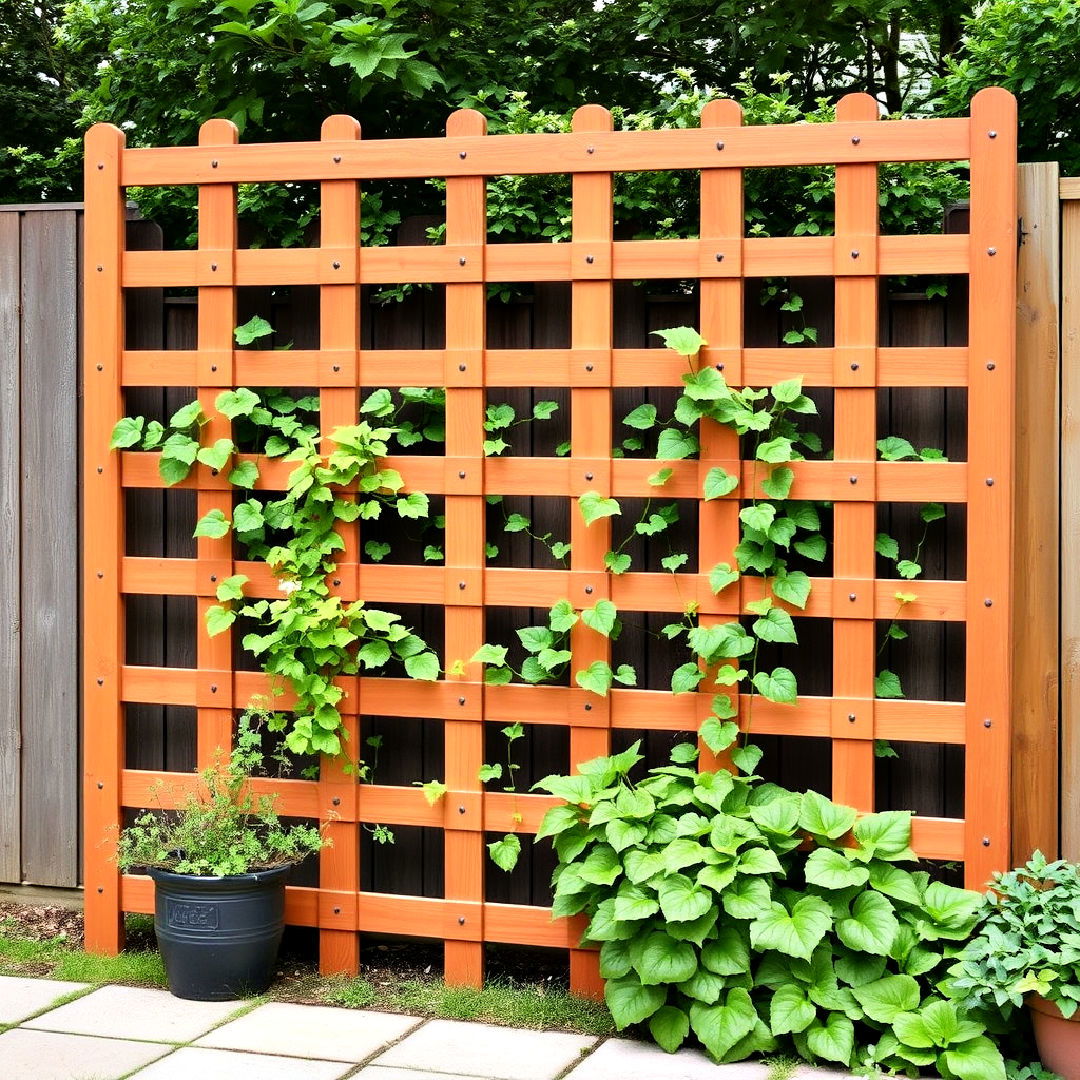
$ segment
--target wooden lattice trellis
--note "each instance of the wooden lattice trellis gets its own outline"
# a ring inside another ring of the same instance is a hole
[[[734,384],[763,385],[802,373],[808,386],[835,387],[834,460],[796,463],[793,496],[834,502],[834,578],[816,580],[806,615],[833,620],[833,698],[802,697],[795,707],[756,703],[754,731],[832,738],[834,799],[874,810],[874,738],[965,746],[964,819],[916,818],[914,845],[924,858],[964,861],[967,883],[976,887],[1008,859],[1010,557],[1016,190],[1014,101],[1002,90],[976,96],[970,118],[879,122],[874,100],[857,94],[841,101],[835,124],[743,128],[739,106],[726,100],[706,106],[700,129],[615,133],[608,111],[593,105],[577,111],[572,133],[485,137],[483,117],[468,110],[452,115],[445,138],[363,141],[354,119],[331,116],[318,143],[242,146],[226,120],[204,124],[198,148],[126,149],[120,130],[100,124],[87,135],[85,442],[85,820],[87,945],[110,952],[122,945],[121,912],[153,910],[149,879],[120,876],[108,856],[124,808],[147,806],[158,773],[124,769],[124,704],[149,702],[197,707],[199,764],[229,742],[234,710],[267,687],[265,676],[232,670],[230,633],[210,639],[200,627],[195,670],[124,665],[123,597],[137,593],[196,596],[201,617],[221,579],[243,571],[256,595],[272,595],[276,585],[264,564],[233,562],[231,540],[200,539],[196,560],[125,556],[123,490],[161,487],[155,454],[106,452],[126,387],[197,385],[213,439],[231,434],[213,402],[223,386],[318,386],[323,433],[355,420],[359,386],[446,386],[446,456],[394,460],[411,486],[445,496],[446,566],[360,564],[358,527],[350,526],[332,588],[346,598],[443,606],[446,659],[469,657],[483,641],[485,605],[519,607],[611,598],[621,610],[676,612],[696,598],[704,620],[735,617],[762,587],[750,577],[714,596],[706,575],[738,542],[738,510],[754,479],[733,432],[705,424],[700,460],[675,462],[665,496],[697,500],[706,470],[720,464],[744,479],[730,497],[700,504],[697,572],[611,576],[604,571],[610,524],[573,518],[570,570],[485,568],[484,495],[646,496],[655,462],[611,458],[614,388],[679,386],[684,363],[668,351],[612,348],[612,281],[658,277],[699,279],[704,356]],[[356,746],[363,715],[432,717],[445,723],[445,798],[431,808],[418,789],[358,784],[333,761],[324,761],[320,781],[260,780],[288,816],[334,818],[317,888],[289,889],[288,920],[319,928],[324,971],[356,970],[359,931],[383,931],[444,939],[448,981],[479,983],[485,941],[569,948],[574,988],[596,991],[595,954],[575,948],[581,927],[536,908],[484,902],[484,831],[534,832],[551,798],[481,791],[484,720],[566,725],[574,763],[608,751],[612,729],[691,730],[708,714],[710,695],[617,689],[605,700],[571,687],[484,686],[474,664],[464,675],[433,684],[382,678],[345,678],[347,727]],[[893,617],[897,581],[874,579],[875,504],[931,500],[968,504],[967,581],[920,581],[905,618],[966,623],[966,698],[963,702],[874,700],[875,621]],[[970,160],[972,225],[965,235],[884,236],[877,233],[878,162]],[[876,463],[875,399],[878,387],[967,387],[967,462]],[[937,348],[879,347],[877,321],[879,277],[930,273],[970,275],[969,345]],[[745,279],[798,274],[835,278],[835,347],[792,350],[744,348],[742,326]],[[836,165],[835,236],[744,238],[743,169],[811,164]],[[485,389],[522,386],[570,387],[572,452],[569,458],[483,458]],[[616,171],[701,170],[700,239],[612,242],[612,179]],[[486,244],[485,177],[528,173],[573,175],[573,239],[561,244]],[[441,828],[445,838],[445,894],[439,899],[361,892],[358,832],[362,821]],[[370,249],[359,243],[360,182],[406,177],[446,177],[446,237],[442,246]],[[572,327],[570,348],[519,351],[485,349],[485,284],[489,281],[571,281]],[[414,351],[361,349],[358,302],[361,283],[445,283],[445,349]],[[321,247],[280,250],[237,249],[236,184],[285,180],[321,183]],[[318,284],[321,348],[283,353],[232,347],[238,286]],[[123,237],[126,186],[199,185],[199,248],[191,251],[125,251]],[[198,287],[198,343],[191,351],[126,351],[123,339],[123,290],[151,286]],[[183,486],[197,490],[198,514],[232,507],[226,479],[200,465]],[[574,631],[575,665],[609,658],[606,641]],[[291,466],[263,460],[261,488],[281,488]]]

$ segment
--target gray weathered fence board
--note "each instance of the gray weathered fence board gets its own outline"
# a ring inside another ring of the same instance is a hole
[[[26,212],[22,221],[21,509],[22,625],[22,880],[37,884],[74,884],[78,875],[78,830],[65,825],[78,822],[78,619],[77,458],[78,440],[77,399],[77,221],[75,211],[59,213]]]
[[[19,470],[20,456],[19,395],[20,222],[18,214],[0,214],[0,881],[21,881],[20,650],[20,595]]]

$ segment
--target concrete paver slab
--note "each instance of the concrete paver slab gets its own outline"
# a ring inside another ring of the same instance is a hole
[[[419,1018],[388,1014],[374,1011],[279,1003],[269,1003],[216,1029],[197,1041],[196,1045],[358,1063],[367,1059],[388,1044],[400,1038],[422,1022]]]
[[[689,1049],[670,1055],[656,1046],[625,1039],[610,1039],[568,1074],[566,1080],[656,1080],[661,1077],[665,1080],[765,1080],[768,1074],[767,1066],[754,1063],[746,1063],[718,1066],[699,1051]]]
[[[163,991],[119,986],[105,986],[78,1000],[53,1010],[30,1022],[27,1026],[61,1032],[163,1042],[186,1043],[204,1034],[242,1007],[243,1002],[198,1002],[179,999]]]
[[[497,1080],[553,1080],[597,1042],[594,1038],[564,1033],[531,1031],[490,1026],[479,1023],[433,1020],[416,1030],[375,1060],[372,1064],[433,1072],[448,1072]]]
[[[87,984],[55,980],[9,977],[0,977],[0,1024],[15,1024],[46,1008],[59,998],[74,991],[87,988]]]
[[[34,1030],[25,1027],[11,1029],[0,1035],[0,1076],[20,1080],[116,1080],[153,1061],[170,1050],[161,1044],[135,1042]]]
[[[177,1050],[168,1056],[136,1074],[134,1080],[337,1080],[354,1067],[347,1063],[309,1060],[206,1048],[186,1047]]]

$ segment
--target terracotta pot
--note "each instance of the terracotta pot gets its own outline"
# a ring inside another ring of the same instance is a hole
[[[1080,1080],[1080,1009],[1069,1019],[1064,1019],[1056,1004],[1034,995],[1026,999],[1031,1012],[1036,1041],[1042,1065],[1061,1076],[1065,1080]]]

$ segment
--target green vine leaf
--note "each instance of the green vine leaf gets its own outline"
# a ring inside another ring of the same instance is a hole
[[[238,600],[243,599],[243,586],[249,582],[249,578],[244,575],[233,575],[218,584],[216,590],[216,596],[219,601]]]
[[[603,661],[594,661],[585,669],[575,672],[575,681],[580,687],[601,697],[606,697],[611,687],[614,676],[610,665]]]
[[[621,514],[621,507],[617,500],[602,496],[597,492],[590,490],[579,496],[578,502],[582,516],[587,526],[602,518]]]
[[[899,676],[888,670],[882,670],[875,678],[874,683],[875,697],[885,699],[900,698],[905,697]]]
[[[794,479],[794,471],[786,466],[779,466],[771,471],[768,477],[761,481],[762,489],[769,498],[779,501],[786,500],[789,496]]]
[[[374,562],[381,562],[391,551],[391,544],[372,540],[369,540],[364,543],[364,551]]]
[[[233,440],[224,438],[216,441],[213,446],[200,448],[197,453],[197,461],[213,469],[218,470],[223,469],[235,450]]]
[[[244,386],[235,390],[227,390],[220,394],[215,401],[215,408],[229,419],[234,420],[240,416],[250,416],[255,408],[260,405],[260,398],[256,393]]]
[[[692,456],[698,452],[698,442],[695,436],[681,429],[667,428],[660,432],[656,457],[661,460],[681,460]]]
[[[655,405],[647,403],[639,406],[633,410],[623,418],[622,423],[637,430],[648,430],[654,427],[657,421],[657,410]]]
[[[504,665],[508,649],[504,646],[498,646],[485,643],[474,653],[469,662],[474,663],[483,663],[499,667]]]
[[[215,508],[210,511],[197,522],[193,535],[195,538],[202,537],[214,539],[220,539],[226,536],[230,530],[230,521],[220,509]]]
[[[425,799],[429,806],[434,806],[444,797],[449,789],[444,783],[434,779],[425,783],[415,782],[421,789]]]
[[[660,337],[666,347],[685,357],[692,357],[697,355],[701,348],[708,344],[696,329],[684,326],[652,331],[652,335]]]
[[[208,421],[202,410],[201,403],[197,400],[191,402],[177,410],[170,419],[169,425],[174,431],[181,432],[196,425],[201,426]]]
[[[263,318],[257,315],[251,318],[248,322],[234,329],[234,336],[236,344],[242,346],[250,345],[260,338],[273,334],[273,327]]]
[[[738,488],[739,478],[728,473],[721,467],[717,466],[709,469],[704,482],[704,497],[706,501],[723,497]]]
[[[710,588],[714,594],[718,594],[725,588],[739,580],[739,574],[731,568],[728,563],[722,562],[713,567],[709,575]]]
[[[626,572],[631,566],[632,560],[630,555],[623,553],[617,553],[613,551],[607,551],[604,556],[604,566],[613,574],[618,575]]]
[[[406,672],[411,678],[423,681],[435,681],[439,678],[441,667],[438,657],[432,652],[426,651],[406,658],[404,664]]]
[[[521,845],[519,837],[514,834],[508,833],[501,840],[490,843],[487,846],[490,858],[495,865],[506,872],[512,871],[516,866],[520,857]]]
[[[608,600],[600,600],[592,607],[581,610],[581,619],[587,626],[606,637],[611,635],[616,625],[617,619],[617,610],[614,604]]]
[[[823,562],[827,553],[827,544],[823,536],[819,534],[800,541],[795,541],[793,546],[797,552],[814,561]]]
[[[213,605],[206,610],[205,620],[208,636],[214,637],[228,629],[235,621],[236,613],[232,610],[219,605]]]
[[[117,422],[112,431],[108,450],[127,448],[135,445],[142,440],[145,420],[142,416],[134,418],[124,417]]]
[[[784,704],[794,704],[797,699],[797,686],[795,677],[789,669],[782,667],[777,667],[771,672],[758,671],[753,678],[753,686],[764,697],[774,702]]]
[[[258,480],[260,475],[257,465],[251,461],[242,461],[229,474],[228,479],[231,484],[237,487],[248,489],[253,488]]]

